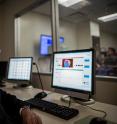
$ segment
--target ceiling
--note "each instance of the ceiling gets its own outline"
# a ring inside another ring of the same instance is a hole
[[[82,21],[88,20],[92,20],[97,22],[100,23],[102,29],[110,32],[115,33],[117,34],[117,20],[105,23],[99,22],[101,21],[97,21],[97,19],[98,17],[110,14],[117,12],[117,0],[85,0],[85,2],[82,2],[74,5],[70,7],[70,8],[59,5],[59,17],[64,20],[66,20],[73,23],[78,23]],[[48,2],[35,9],[33,11],[41,13],[41,14],[50,15],[50,2]]]

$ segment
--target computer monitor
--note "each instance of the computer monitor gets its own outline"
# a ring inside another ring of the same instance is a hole
[[[50,35],[46,35],[42,34],[40,37],[40,42],[39,51],[40,55],[45,55],[43,56],[48,55],[52,54],[52,44],[53,44],[52,40],[52,36]],[[59,40],[60,45],[61,44],[64,43],[64,37],[60,37]]]
[[[19,82],[24,81],[29,81],[30,83],[32,71],[32,57],[13,57],[9,59],[9,63],[8,70],[7,79],[10,80],[21,81]]]
[[[68,92],[64,92],[66,93],[73,97],[77,97],[77,95],[75,94],[81,93],[90,94],[90,95],[94,93],[94,53],[93,49],[86,49],[84,50],[80,50],[59,52],[55,52],[53,56],[54,56],[53,59],[54,60],[53,65],[53,70],[52,83],[52,87],[56,89],[61,89]],[[73,92],[70,92],[71,91]]]

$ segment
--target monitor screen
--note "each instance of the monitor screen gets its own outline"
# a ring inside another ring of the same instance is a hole
[[[9,60],[8,73],[8,77],[6,77],[10,80],[17,80],[30,81],[31,77],[32,69],[32,57],[15,57],[17,58],[13,57],[15,58],[10,58]]]
[[[69,51],[63,52],[55,52],[54,55],[53,74],[52,87],[67,90],[82,92],[87,93],[92,93],[93,91],[93,58],[93,51],[92,49],[88,49],[86,50]]]
[[[40,54],[43,55],[48,55],[52,53],[52,36],[50,35],[41,35],[40,38]],[[59,42],[60,40],[60,44],[63,43],[64,43],[64,37],[60,37]]]

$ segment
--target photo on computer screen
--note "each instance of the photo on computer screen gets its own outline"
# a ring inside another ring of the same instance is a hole
[[[72,68],[73,66],[73,59],[63,59],[62,62],[62,67],[67,68]]]

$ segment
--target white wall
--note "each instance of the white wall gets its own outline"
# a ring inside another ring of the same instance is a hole
[[[78,49],[83,49],[92,48],[92,43],[90,33],[90,28],[89,21],[85,22],[82,22],[77,25],[77,35]]]
[[[63,20],[60,24],[60,34],[62,34],[65,38],[65,46],[66,46],[68,50],[74,50],[83,49],[90,48],[92,47],[92,43],[90,35],[90,32],[89,21],[85,22],[81,22],[76,24],[70,22],[64,21]]]
[[[36,56],[40,54],[37,53],[37,54],[34,53],[36,52],[40,52],[35,50],[36,46],[39,46],[39,42],[40,36],[41,34],[45,34],[50,35],[51,33],[51,27],[50,18],[46,16],[41,15],[34,13],[28,13],[30,14],[25,14],[25,15],[21,17],[20,22],[21,27],[20,30],[21,37],[20,40],[21,44],[20,42],[20,56],[31,56],[29,55],[36,57],[34,56],[37,55]]]
[[[52,34],[51,31],[51,20],[50,22],[51,18],[50,17],[35,13],[31,12],[33,13],[30,12],[30,13],[23,15],[20,19],[20,41],[19,52],[19,56],[31,56],[33,57],[33,61],[40,65],[40,71],[43,72],[49,72],[50,68],[50,57],[40,57],[39,52],[39,45],[40,35],[43,34],[51,35]]]
[[[60,21],[60,36],[62,36],[66,39],[65,40],[63,48],[66,50],[73,50],[78,49],[77,34],[77,24],[71,23],[72,22],[65,21],[61,20],[63,21]]]

